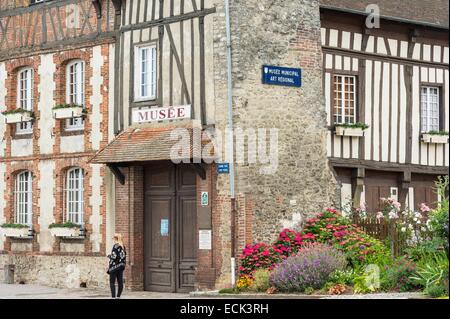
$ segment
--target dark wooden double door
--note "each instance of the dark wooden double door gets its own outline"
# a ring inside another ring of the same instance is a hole
[[[145,168],[145,215],[144,219],[145,225],[145,243],[144,247],[145,269],[144,277],[145,283],[145,290],[164,292],[188,292],[194,290],[195,272],[197,264],[197,224],[196,201],[196,172],[186,165],[175,165],[171,163],[163,163],[149,166]]]

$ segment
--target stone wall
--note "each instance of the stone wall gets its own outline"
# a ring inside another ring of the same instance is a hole
[[[310,0],[295,0],[291,1],[273,0],[233,0],[231,4],[231,18],[232,30],[234,98],[234,126],[248,133],[250,129],[267,129],[267,134],[271,128],[278,129],[278,169],[272,174],[261,174],[260,168],[267,166],[258,160],[257,164],[237,164],[236,169],[236,189],[240,201],[238,224],[242,224],[242,218],[252,223],[252,238],[239,238],[239,249],[248,241],[272,241],[277,233],[285,226],[295,227],[302,223],[306,216],[337,203],[337,185],[328,163],[326,152],[326,113],[322,87],[322,68],[321,55],[319,2]],[[226,75],[226,54],[224,9],[220,1],[216,1],[217,7],[219,13],[215,19],[215,31],[216,127],[224,131],[227,124]],[[303,84],[301,88],[293,88],[263,85],[261,81],[262,64],[301,68],[303,73]],[[218,176],[218,193],[229,193],[228,176]],[[249,236],[244,226],[240,236]],[[237,136],[235,141],[240,142],[244,137]],[[267,149],[269,149],[269,136],[267,136]]]
[[[15,284],[22,282],[26,284],[31,283],[62,288],[79,288],[82,283],[86,284],[87,288],[96,287],[104,288],[108,287],[108,276],[106,273],[107,257],[77,256],[56,256],[15,254],[17,255],[0,255],[0,282],[4,283],[4,272],[3,267],[9,264],[15,264]]]

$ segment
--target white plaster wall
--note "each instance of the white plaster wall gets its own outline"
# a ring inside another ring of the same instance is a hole
[[[33,152],[33,140],[31,139],[16,139],[11,141],[11,156],[14,157],[27,156],[31,156]]]
[[[90,102],[92,107],[92,113],[90,117],[91,125],[91,136],[90,138],[92,145],[93,150],[99,150],[102,137],[101,129],[102,119],[102,115],[100,110],[100,106],[103,101],[103,96],[101,91],[101,87],[103,84],[103,78],[101,74],[101,70],[103,66],[104,62],[104,58],[101,51],[101,46],[97,46],[93,48],[93,54],[91,60],[91,65],[93,69],[93,75],[90,80],[90,84],[92,85],[92,94],[90,98]]]
[[[0,112],[5,111],[6,109],[5,100],[7,92],[6,86],[5,85],[5,81],[7,77],[7,74],[4,62],[0,62]],[[6,125],[5,125],[3,116],[0,115],[0,157],[4,156],[5,152],[6,144],[5,140],[3,139],[6,129]]]
[[[102,241],[100,229],[102,222],[102,218],[100,213],[100,209],[102,204],[101,190],[101,186],[103,183],[103,179],[100,174],[101,165],[91,164],[92,172],[89,183],[92,188],[92,194],[89,200],[89,204],[92,209],[92,213],[89,222],[92,226],[92,233],[90,238],[92,243],[92,252],[100,252],[100,245]]]
[[[39,148],[41,154],[49,154],[53,152],[53,147],[56,139],[51,135],[52,130],[55,125],[55,121],[52,115],[52,109],[55,104],[54,97],[54,93],[56,86],[53,78],[56,70],[56,67],[53,61],[53,54],[41,55],[41,63],[38,69],[38,72],[40,79],[38,90],[39,97],[38,108],[40,112],[40,117],[38,123],[41,134],[39,140]]]
[[[38,236],[38,240],[41,251],[51,252],[54,239],[49,230],[48,226],[54,222],[54,217],[53,212],[55,205],[54,191],[55,185],[54,173],[55,167],[55,162],[51,160],[41,161],[39,163],[40,181],[37,183],[40,190],[40,195],[38,200],[39,210],[39,215],[38,222],[40,226],[40,232]]]
[[[61,138],[61,142],[60,147],[61,153],[67,153],[84,152],[84,136],[82,135],[76,135],[72,136],[62,136]]]
[[[5,190],[6,189],[5,172],[6,170],[5,163],[0,163],[0,225],[6,222],[4,214],[4,211],[6,204],[4,200]],[[3,235],[1,235],[0,238],[0,250],[2,250],[4,246],[4,239],[5,239]]]
[[[352,203],[352,185],[347,183],[342,183],[341,190],[341,209],[346,206]]]

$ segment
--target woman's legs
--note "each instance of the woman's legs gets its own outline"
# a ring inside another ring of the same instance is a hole
[[[114,271],[110,273],[110,286],[112,298],[114,298],[116,297],[115,290],[115,283],[117,274],[118,273]]]
[[[124,270],[122,269],[118,271],[117,272],[118,288],[118,292],[117,297],[120,297],[122,293],[123,289],[123,274]]]

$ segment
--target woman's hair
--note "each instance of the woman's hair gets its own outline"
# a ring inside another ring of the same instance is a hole
[[[124,247],[123,242],[123,238],[121,234],[117,233],[114,236],[114,240],[116,244],[117,244],[123,248]]]

